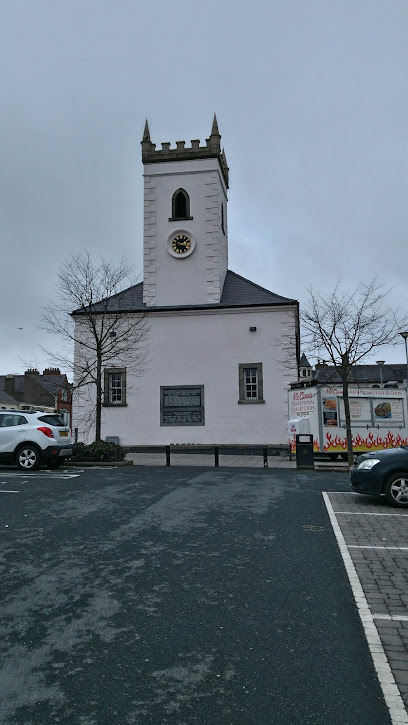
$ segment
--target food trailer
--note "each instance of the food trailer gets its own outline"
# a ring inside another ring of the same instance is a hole
[[[408,445],[408,428],[407,393],[406,389],[400,388],[385,389],[356,387],[349,387],[349,395],[353,450],[355,454],[395,447],[402,444]],[[341,453],[343,458],[347,458],[347,447],[345,413],[341,386],[326,385],[322,386],[315,385],[302,388],[294,388],[289,391],[289,438],[291,451],[295,451],[296,433],[308,431],[313,435],[314,454],[328,454],[332,457],[336,457]]]

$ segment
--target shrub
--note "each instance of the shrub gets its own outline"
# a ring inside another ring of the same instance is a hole
[[[71,460],[79,462],[102,462],[123,461],[127,452],[120,446],[114,443],[100,440],[88,445],[79,442],[74,449],[74,453]]]

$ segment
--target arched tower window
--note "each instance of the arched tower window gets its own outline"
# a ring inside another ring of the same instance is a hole
[[[172,201],[172,216],[170,221],[174,220],[178,220],[193,219],[190,216],[190,200],[189,196],[185,190],[180,188],[173,194]]]

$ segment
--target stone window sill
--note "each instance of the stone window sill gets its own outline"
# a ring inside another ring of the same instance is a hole
[[[265,400],[261,399],[263,400],[238,400],[238,404],[247,404],[251,405],[258,404],[264,404],[265,402]]]
[[[103,403],[102,407],[110,407],[114,408],[127,407],[128,404],[126,403]]]
[[[193,220],[193,217],[189,216],[187,217],[177,217],[173,218],[173,217],[168,219],[169,222]]]

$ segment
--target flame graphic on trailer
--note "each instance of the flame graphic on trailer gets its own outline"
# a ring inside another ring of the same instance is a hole
[[[357,453],[386,449],[408,444],[408,430],[407,389],[377,389],[360,387],[349,389],[349,394],[353,451]],[[289,391],[289,439],[291,451],[296,451],[296,433],[308,429],[313,436],[314,453],[347,453],[347,444],[344,405],[341,386],[315,386],[302,389],[293,389]]]

